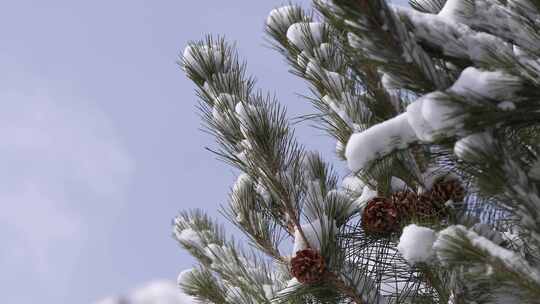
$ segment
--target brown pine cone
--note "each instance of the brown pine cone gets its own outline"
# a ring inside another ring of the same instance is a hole
[[[456,202],[462,202],[465,196],[465,190],[458,179],[454,179],[446,181],[442,180],[435,183],[430,191],[430,195],[433,202],[439,205],[444,205],[449,200]]]
[[[399,230],[399,221],[400,219],[399,212],[395,204],[389,199],[382,197],[375,197],[368,202],[363,212],[362,221],[362,225],[365,231],[369,233],[382,234],[386,234]]]
[[[398,192],[395,192],[391,197],[392,202],[395,204],[399,214],[403,220],[407,221],[413,218],[422,218],[431,217],[436,215],[438,211],[435,207],[429,194],[423,194],[419,195],[412,191],[402,191]]]
[[[402,191],[396,192],[392,194],[391,199],[392,203],[396,206],[399,215],[406,217],[410,215],[414,210],[414,205],[418,199],[418,195],[414,192],[405,190],[407,191]]]
[[[438,210],[435,205],[433,201],[431,196],[428,194],[423,194],[418,196],[418,199],[414,202],[413,211],[411,215],[414,217],[419,218],[427,218],[436,216],[438,212]]]
[[[312,284],[318,282],[322,279],[326,269],[325,261],[323,257],[315,250],[309,248],[297,252],[295,256],[291,260],[291,272],[292,276],[296,278],[300,283]]]

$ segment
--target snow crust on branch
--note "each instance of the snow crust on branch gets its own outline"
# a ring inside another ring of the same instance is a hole
[[[190,245],[196,247],[201,248],[205,245],[204,244],[198,232],[193,229],[189,228],[180,231],[176,230],[175,229],[176,236],[179,241]]]
[[[407,8],[396,6],[393,7],[397,14],[408,19],[412,26],[416,40],[426,43],[439,49],[446,55],[470,60],[474,62],[482,63],[491,57],[494,49],[497,53],[509,54],[512,52],[512,46],[499,37],[486,33],[473,30],[467,25],[455,21],[445,16],[454,14],[448,10],[438,14],[423,13]]]
[[[445,4],[441,10],[438,14],[440,17],[447,18],[453,21],[461,20],[460,19],[460,17],[465,15],[466,13],[466,7],[467,3],[463,1],[459,0],[447,0]]]
[[[261,197],[266,203],[270,203],[270,202],[272,198],[271,194],[263,184],[259,181],[257,184],[256,183],[255,190]]]
[[[238,102],[235,107],[235,112],[239,121],[240,121],[240,130],[244,138],[248,139],[248,130],[250,122],[251,122],[250,115],[254,115],[256,112],[256,107],[251,104],[249,104],[245,102]]]
[[[214,45],[210,46],[206,45],[187,45],[183,52],[182,59],[184,63],[184,66],[193,68],[200,76],[205,76],[204,63],[212,63],[216,66],[219,67],[221,72],[226,72],[223,60],[222,48],[218,45]]]
[[[463,127],[463,117],[457,114],[462,107],[458,105],[445,100],[446,95],[441,92],[434,92],[423,96],[408,106],[406,114],[409,123],[414,131],[417,138],[422,141],[429,142],[434,141],[443,136],[450,136],[459,132]]]
[[[420,117],[430,126],[426,129],[413,127],[417,135],[421,140],[430,141],[437,139],[437,136],[444,135],[449,136],[462,133],[463,127],[464,117],[459,114],[463,106],[455,102],[446,101],[446,93],[440,92],[433,92],[422,97],[407,108],[408,115],[413,125],[423,125],[413,122]],[[521,84],[519,78],[507,74],[499,71],[487,71],[472,67],[464,69],[455,83],[448,90],[449,93],[461,96],[464,102],[472,103],[471,99],[478,97],[489,98],[497,100],[501,100],[510,99],[515,97],[515,92],[520,88]],[[420,114],[418,111],[421,105]]]
[[[385,156],[397,150],[406,148],[411,144],[418,141],[433,142],[441,138],[457,135],[463,136],[467,133],[464,129],[465,114],[462,114],[463,105],[449,100],[448,93],[462,95],[464,100],[479,96],[503,100],[512,98],[521,84],[517,78],[501,72],[485,71],[470,67],[463,71],[454,84],[449,88],[447,93],[438,91],[426,94],[415,101],[408,106],[406,112],[372,127],[362,132],[353,134],[347,144],[345,153],[349,169],[355,172],[364,168],[370,162]]]
[[[287,31],[287,36],[288,40],[300,50],[304,50],[315,45],[311,44],[320,45],[323,41],[323,34],[325,30],[326,25],[324,23],[316,22],[301,22],[292,24]]]
[[[177,277],[177,283],[179,286],[187,284],[193,271],[193,269],[188,269],[181,271]]]
[[[462,138],[454,144],[454,152],[457,157],[463,160],[470,162],[475,162],[483,160],[481,153],[489,153],[490,149],[494,142],[494,140],[490,133],[483,132],[481,133],[475,133]]]
[[[403,87],[403,83],[401,82],[390,74],[386,73],[382,73],[381,82],[381,83],[386,90],[390,93],[392,93],[397,90],[401,89]]]
[[[234,183],[232,191],[233,195],[238,193],[252,186],[253,182],[254,181],[250,178],[248,174],[245,173],[241,173],[237,178],[235,183]]]
[[[250,200],[250,196],[253,189],[254,181],[250,178],[248,174],[242,172],[238,177],[232,188],[230,199],[230,205],[232,209],[236,214],[236,221],[239,223],[245,222],[246,218],[243,202],[246,198]]]
[[[357,205],[359,209],[363,209],[370,200],[378,196],[378,192],[377,191],[372,189],[368,186],[365,186],[360,197],[359,198],[355,200],[355,204]]]
[[[341,189],[333,189],[327,192],[325,199],[327,205],[331,202],[335,202],[339,203],[334,205],[339,208],[340,212],[345,218],[350,216],[360,208],[351,198],[351,192],[347,190]]]
[[[435,140],[442,136],[455,134],[459,132],[463,126],[462,117],[455,114],[461,108],[444,100],[444,93],[439,92],[435,92],[423,96],[408,106],[407,111],[393,118],[378,124],[362,132],[353,134],[347,144],[345,153],[349,169],[353,171],[357,171],[363,169],[370,162],[387,155],[397,150],[406,148],[411,144],[420,140],[430,142]]]
[[[484,223],[475,223],[471,229],[471,230],[484,237],[488,239],[498,245],[501,245],[505,239],[504,238],[503,234],[498,231],[491,229],[493,228],[489,225]]]
[[[276,293],[276,297],[281,297],[286,296],[292,293],[301,288],[302,288],[303,284],[302,284],[295,278],[293,278],[287,282],[286,287]]]
[[[267,26],[276,28],[285,25],[290,26],[289,21],[289,16],[290,16],[293,11],[294,13],[295,7],[293,6],[284,6],[272,10],[269,14],[266,21]]]
[[[350,138],[347,144],[345,154],[349,169],[355,172],[364,168],[366,164],[378,158],[386,155],[395,150],[406,148],[412,142],[416,140],[416,135],[408,122],[406,114],[402,114],[378,124],[362,132],[353,134]]]
[[[508,101],[505,101],[498,103],[497,106],[499,109],[506,111],[511,111],[516,109],[516,106],[514,102]]]
[[[309,223],[301,225],[301,229],[305,236],[309,245],[312,249],[319,250],[321,249],[321,245],[325,238],[331,237],[337,230],[337,228],[333,222],[330,223],[328,219],[319,219]],[[295,231],[293,249],[293,256],[299,251],[308,248],[308,244],[304,240],[299,230],[297,228]]]
[[[352,175],[345,177],[342,182],[342,186],[346,191],[351,192],[358,193],[362,193],[364,188],[365,184],[361,179],[353,175]]]
[[[500,71],[485,71],[472,67],[464,69],[457,80],[449,90],[455,93],[464,96],[472,95],[475,94],[482,97],[490,98],[501,101],[515,97],[515,92],[521,87],[521,82],[519,78]]]
[[[182,58],[185,64],[188,65],[195,65],[197,61],[195,57],[195,49],[198,47],[195,45],[190,45],[186,46],[183,52]],[[204,47],[204,49],[208,49],[208,47]]]
[[[336,100],[327,95],[326,95],[322,97],[322,101],[323,101],[329,106],[331,110],[337,114],[349,127],[354,128],[354,123],[353,121],[347,113],[344,107],[342,102],[339,102]]]
[[[404,228],[398,244],[397,248],[407,262],[412,265],[422,262],[427,262],[434,257],[433,245],[437,238],[437,235],[435,231],[429,228],[419,226],[415,224],[411,224]]]
[[[447,250],[453,246],[453,240],[458,240],[463,238],[475,248],[484,252],[489,256],[489,261],[494,261],[496,260],[502,263],[508,271],[513,271],[527,277],[536,284],[540,284],[540,271],[533,267],[525,260],[513,251],[503,248],[492,241],[461,225],[453,225],[439,232],[439,235],[433,246],[439,259],[443,262],[447,262],[452,259]]]
[[[530,21],[538,19],[538,14],[536,9],[527,0],[502,2],[494,0],[475,1],[472,6],[467,1],[449,0],[443,9],[443,16],[453,21],[465,24],[473,28],[486,31],[507,41],[510,41],[528,50],[537,50],[540,46],[537,32],[531,28]]]
[[[235,248],[231,246],[219,239],[214,238],[214,232],[209,230],[200,230],[192,219],[187,219],[181,216],[175,217],[175,227],[174,231],[175,235],[182,245],[187,247],[188,249],[196,251],[198,255],[203,255],[211,261],[211,268],[214,270],[218,270],[224,267],[235,267],[239,263],[244,263],[246,267],[249,266],[249,262],[243,260],[239,261],[238,257],[235,253]]]

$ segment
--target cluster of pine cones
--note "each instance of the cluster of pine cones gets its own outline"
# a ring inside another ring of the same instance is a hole
[[[384,197],[375,197],[368,202],[363,212],[362,219],[362,225],[365,231],[372,234],[386,234],[399,231],[402,223],[415,219],[428,219],[439,218],[447,213],[445,203],[450,200],[454,202],[462,202],[465,196],[464,189],[458,179],[441,180],[435,183],[430,191],[422,194],[418,194],[412,191],[401,191],[393,193],[390,198]]]
[[[366,232],[379,235],[399,231],[402,223],[413,218],[422,218],[427,217],[431,218],[445,214],[445,203],[450,200],[457,202],[463,201],[465,195],[464,189],[458,180],[454,179],[445,181],[443,180],[436,182],[430,191],[419,195],[412,191],[401,191],[393,193],[390,198],[382,197],[375,197],[369,201],[363,212],[362,221],[362,226]],[[326,265],[324,257],[316,250],[310,248],[298,251],[291,261],[291,275],[296,278],[301,283],[310,284],[314,284],[322,280],[326,273]]]

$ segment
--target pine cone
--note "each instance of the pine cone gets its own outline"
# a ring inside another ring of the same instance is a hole
[[[309,248],[297,252],[295,256],[291,259],[291,274],[301,283],[312,284],[317,282],[321,280],[325,272],[325,262],[323,257],[315,250]]]
[[[412,191],[400,191],[392,194],[391,199],[392,203],[396,206],[399,215],[406,217],[410,215],[410,214],[414,212],[414,206],[418,198],[417,194]]]
[[[366,232],[378,234],[385,234],[399,230],[399,218],[400,220],[399,212],[395,204],[389,199],[382,197],[375,197],[369,201],[363,212],[362,221],[363,228]]]
[[[414,202],[413,211],[411,215],[417,218],[426,218],[433,217],[437,215],[438,211],[432,198],[431,195],[427,194],[423,194],[417,197],[419,198]]]
[[[439,205],[444,205],[449,200],[456,202],[462,202],[465,196],[465,191],[459,180],[455,179],[444,181],[443,180],[436,182],[433,186],[430,192],[430,195],[433,202]]]
[[[432,217],[438,212],[434,205],[430,196],[425,194],[419,195],[412,191],[400,191],[392,194],[391,199],[395,205],[398,210],[398,212],[402,219],[408,220],[414,217],[419,218]]]

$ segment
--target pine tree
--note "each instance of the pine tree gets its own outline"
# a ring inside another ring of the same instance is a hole
[[[205,303],[453,303],[540,303],[540,128],[540,0],[410,0],[410,8],[390,5],[384,0],[315,0],[312,13],[292,4],[272,11],[266,21],[266,32],[274,48],[285,58],[294,74],[306,80],[312,94],[309,100],[316,112],[303,116],[336,140],[336,153],[351,172],[341,179],[317,152],[306,151],[296,140],[284,108],[269,94],[258,90],[232,45],[221,38],[210,37],[187,46],[178,63],[196,86],[205,129],[215,136],[217,147],[211,151],[240,172],[222,214],[244,233],[250,244],[246,247],[226,236],[222,227],[199,210],[185,211],[174,219],[175,238],[200,263],[194,270],[180,274],[179,283],[184,291]]]

